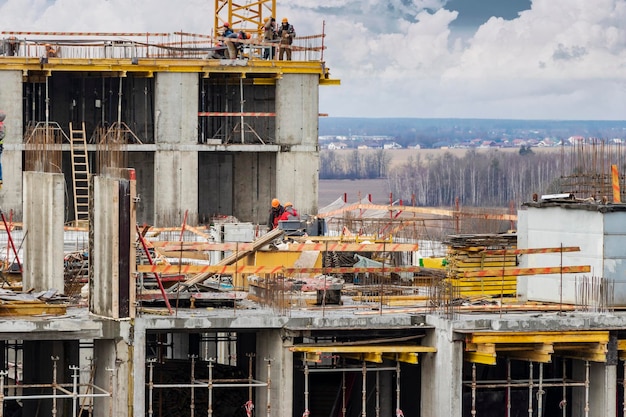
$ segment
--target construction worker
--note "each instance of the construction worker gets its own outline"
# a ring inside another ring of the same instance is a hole
[[[294,205],[290,202],[286,202],[284,206],[284,211],[279,220],[281,221],[292,220],[298,220],[301,218],[300,217],[297,211],[293,206]]]
[[[278,37],[276,30],[276,21],[274,17],[265,18],[263,40],[265,43],[276,42]],[[275,46],[266,47],[264,48],[263,59],[273,59],[275,55]]]
[[[55,49],[49,44],[45,44],[45,56],[50,57],[56,57],[57,55],[57,53]]]
[[[269,231],[278,227],[278,222],[284,211],[284,207],[280,203],[280,202],[277,198],[273,198],[271,204],[268,222]]]
[[[15,36],[10,36],[7,41],[6,43],[7,47],[6,54],[8,56],[16,56],[18,55],[19,43]]]
[[[225,37],[229,37],[233,32],[232,27],[231,29],[230,24],[229,22],[225,22],[223,25],[223,36]]]
[[[291,60],[292,54],[291,46],[296,35],[294,27],[289,23],[287,18],[283,18],[281,26],[278,29],[277,34],[280,40],[279,55],[279,60],[283,60],[283,55],[284,57],[286,51],[286,60]]]
[[[6,117],[6,113],[4,111],[0,110],[0,190],[2,187],[2,171],[1,158],[3,151],[3,143],[5,135],[5,130],[4,121]]]

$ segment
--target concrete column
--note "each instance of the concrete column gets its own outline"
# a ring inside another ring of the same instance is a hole
[[[136,288],[134,272],[135,268],[135,249],[134,242],[136,234],[135,201],[136,192],[133,170],[126,170],[131,179],[121,179],[98,176],[92,177],[93,202],[90,214],[90,235],[89,256],[90,294],[89,301],[90,313],[113,318],[135,318],[135,300]]]
[[[36,172],[24,172],[23,207],[23,219],[25,235],[24,244],[24,256],[22,263],[24,269],[23,278],[23,287],[26,290],[44,291],[55,288],[60,293],[65,293],[64,282],[63,248],[64,234],[64,199],[65,183],[63,174]]]
[[[281,146],[281,151],[277,154],[276,165],[276,197],[283,201],[291,201],[301,214],[316,214],[318,209],[317,201],[318,187],[319,155],[318,149],[319,81],[318,76],[313,74],[285,74],[282,79],[277,81],[276,94],[276,114],[277,136],[276,143]]]
[[[290,417],[294,414],[293,407],[293,354],[289,349],[293,344],[291,339],[283,339],[281,330],[267,330],[257,333],[256,379],[267,383],[268,377],[268,364],[267,360],[271,360],[271,371],[270,404],[272,417]],[[267,390],[263,388],[257,388],[256,395],[255,416],[267,416]]]
[[[429,382],[421,384],[421,416],[428,417],[443,416],[462,417],[462,382],[463,360],[463,346],[462,341],[455,341],[451,322],[443,318],[428,315],[426,324],[435,326],[435,329],[427,331],[423,344],[436,347],[437,352],[420,355],[422,380]]]
[[[156,124],[155,141],[157,148],[155,156],[154,179],[155,223],[160,226],[181,225],[185,211],[188,211],[187,224],[196,225],[198,217],[198,155],[194,148],[198,141],[198,100],[199,82],[197,73],[157,73],[155,91],[155,116]]]
[[[22,217],[22,173],[23,169],[22,158],[23,134],[22,136],[23,116],[23,75],[21,70],[14,71],[4,70],[0,72],[0,109],[7,113],[4,123],[6,134],[4,141],[4,151],[1,156],[3,179],[3,186],[0,192],[0,198],[2,202],[2,208],[7,211],[12,209],[18,219]]]
[[[135,340],[142,349],[133,349],[129,337],[132,327],[128,321],[115,323],[111,321],[111,326],[117,326],[116,331],[120,337],[115,339],[100,339],[94,340],[94,354],[96,370],[94,377],[94,384],[104,390],[113,392],[111,397],[98,397],[94,399],[94,417],[106,417],[111,416],[128,417],[138,415],[144,415],[142,403],[140,413],[134,412],[133,407],[137,402],[135,397],[145,399],[144,368],[146,360],[135,361],[137,355],[145,355],[142,342],[146,339]]]
[[[571,405],[572,417],[601,416],[613,416],[617,415],[616,407],[617,389],[617,365],[589,362],[589,414],[586,413],[586,387],[573,387],[572,392]],[[584,382],[586,378],[586,362],[577,360],[573,362],[573,376],[576,381]]]

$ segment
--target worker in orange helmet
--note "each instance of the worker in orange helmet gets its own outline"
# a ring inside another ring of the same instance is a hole
[[[298,220],[301,218],[300,217],[297,211],[293,206],[294,205],[290,202],[286,202],[284,206],[284,211],[279,220],[281,221],[292,220]]]
[[[280,40],[279,55],[279,60],[282,60],[285,54],[287,60],[291,60],[292,55],[292,51],[291,46],[296,35],[294,27],[289,23],[286,17],[282,19],[282,25],[277,29],[277,34]]]
[[[229,22],[225,22],[223,25],[223,35],[224,37],[228,37],[229,35],[233,34],[233,31],[231,27]]]
[[[271,203],[271,207],[269,213],[269,217],[267,225],[270,230],[274,229],[278,227],[278,222],[284,211],[284,207],[280,203],[280,202],[277,198],[273,198]]]

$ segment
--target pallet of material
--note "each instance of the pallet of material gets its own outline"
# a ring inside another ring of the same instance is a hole
[[[0,316],[6,317],[9,316],[24,316],[47,315],[62,315],[66,314],[67,306],[64,304],[52,304],[39,301],[3,301],[0,305]]]

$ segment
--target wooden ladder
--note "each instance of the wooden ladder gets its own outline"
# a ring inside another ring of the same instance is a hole
[[[70,144],[72,164],[74,204],[74,212],[75,226],[87,226],[89,219],[89,169],[85,127],[85,123],[83,122],[80,130],[74,130],[72,123],[69,124],[70,132]]]

